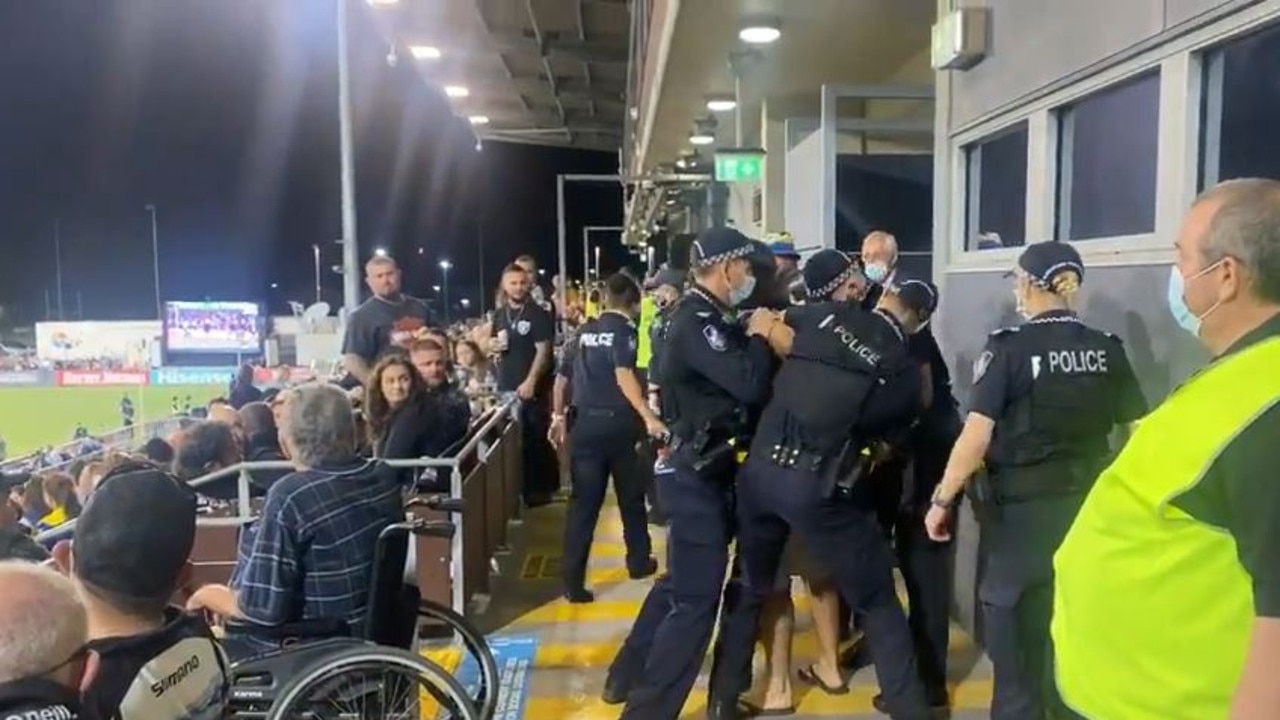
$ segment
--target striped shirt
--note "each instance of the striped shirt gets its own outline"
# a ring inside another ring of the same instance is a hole
[[[346,464],[295,472],[275,482],[268,492],[260,519],[242,531],[237,562],[231,581],[243,620],[251,625],[276,626],[313,620],[341,619],[354,624],[362,622],[374,572],[375,549],[380,531],[405,517],[397,474],[379,463],[357,460]],[[263,650],[275,644],[263,641]]]

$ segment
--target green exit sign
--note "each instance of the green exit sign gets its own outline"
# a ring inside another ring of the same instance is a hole
[[[717,182],[738,183],[758,182],[762,178],[765,153],[760,150],[730,150],[717,152],[715,156],[715,178]]]

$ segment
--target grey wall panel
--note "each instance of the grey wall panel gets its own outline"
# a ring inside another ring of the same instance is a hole
[[[987,0],[992,14],[992,47],[989,57],[969,71],[951,73],[952,127],[959,128],[1047,84],[1088,66],[1160,32],[1164,26],[1165,0]],[[1208,4],[1220,0],[1180,0],[1186,4]]]
[[[1165,6],[1165,27],[1172,27],[1192,19],[1201,14],[1214,9],[1220,6],[1228,4],[1231,0],[1164,0]]]
[[[1172,387],[1204,362],[1206,356],[1194,339],[1175,325],[1168,313],[1166,295],[1169,265],[1099,268],[1089,270],[1079,298],[1081,315],[1088,324],[1121,335],[1149,402],[1156,405]],[[974,360],[981,352],[989,332],[999,327],[1018,323],[1011,294],[1011,281],[1001,277],[1001,273],[949,273],[943,282],[941,314],[934,330],[953,374],[956,397],[964,406],[972,384]],[[979,536],[977,523],[966,512],[957,534],[955,590],[957,617],[968,628],[973,629],[976,620],[976,583]]]

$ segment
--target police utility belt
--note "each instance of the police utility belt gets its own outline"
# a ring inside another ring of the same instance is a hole
[[[690,465],[695,472],[701,472],[719,463],[735,460],[738,445],[735,433],[713,430],[698,431],[688,435],[677,434],[672,439],[669,446],[672,452],[690,459]]]

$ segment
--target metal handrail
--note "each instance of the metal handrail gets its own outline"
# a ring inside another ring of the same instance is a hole
[[[489,411],[490,417],[470,431],[470,439],[452,456],[439,458],[426,457],[413,459],[385,459],[380,461],[393,468],[450,468],[450,496],[462,497],[464,481],[461,470],[462,463],[473,453],[481,463],[487,461],[489,448],[481,446],[485,438],[506,417],[515,418],[520,401],[508,398]],[[209,473],[187,482],[191,487],[197,490],[218,480],[234,475],[238,475],[237,492],[237,511],[235,517],[201,518],[201,525],[219,525],[242,524],[252,519],[250,472],[256,470],[292,470],[296,467],[288,460],[244,461]],[[455,519],[458,530],[451,540],[451,564],[458,576],[453,583],[453,608],[460,613],[465,610],[466,598],[460,574],[463,566],[462,531],[463,518],[459,515]],[[36,540],[40,542],[67,538],[74,529],[77,520],[73,519],[36,535]]]

